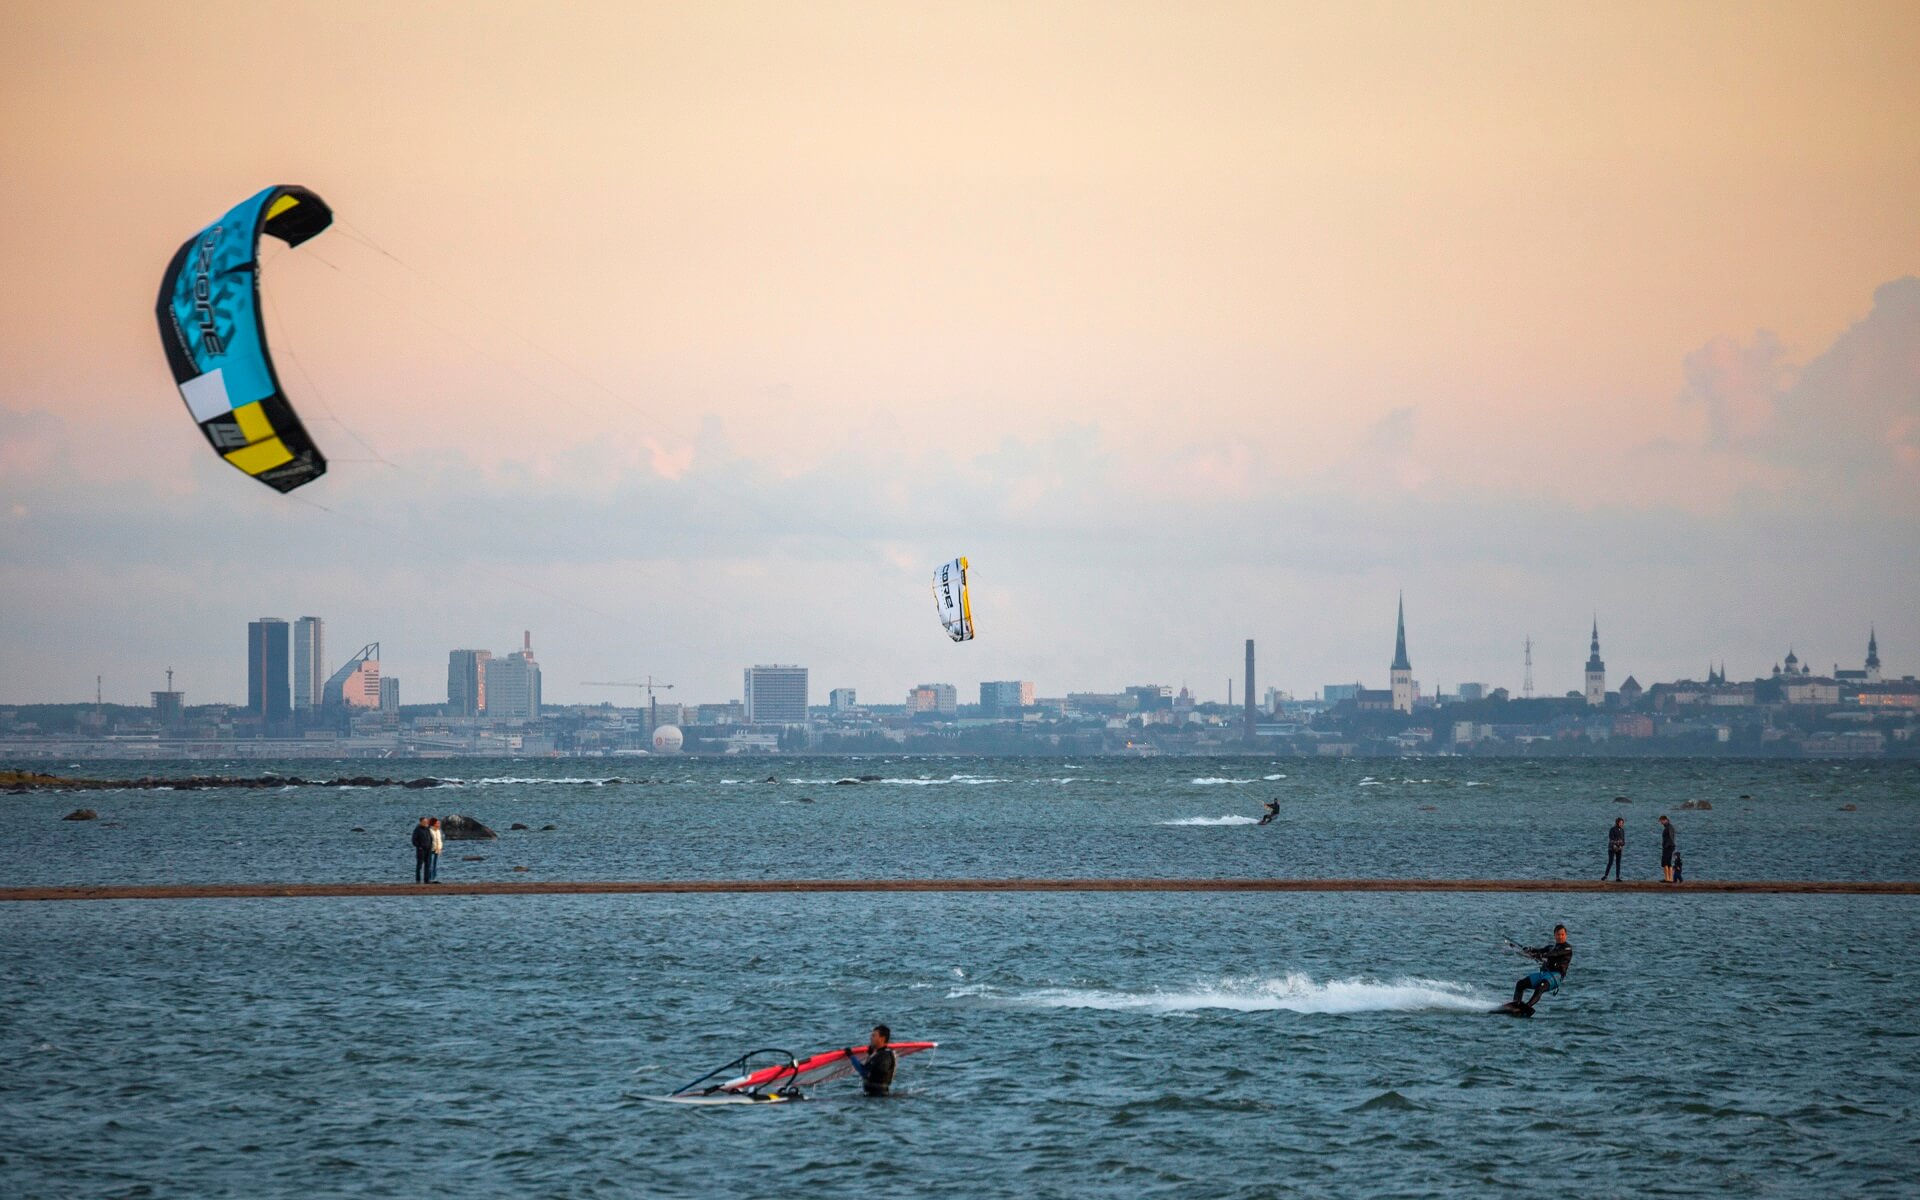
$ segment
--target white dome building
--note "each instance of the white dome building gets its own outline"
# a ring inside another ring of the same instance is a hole
[[[652,738],[652,748],[657,753],[667,754],[678,753],[684,744],[684,735],[678,727],[670,724],[661,726],[654,731]]]

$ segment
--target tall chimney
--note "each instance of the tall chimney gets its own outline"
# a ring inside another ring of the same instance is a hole
[[[1245,644],[1244,702],[1245,706],[1245,738],[1250,743],[1254,742],[1256,725],[1255,646],[1254,639],[1248,638]]]

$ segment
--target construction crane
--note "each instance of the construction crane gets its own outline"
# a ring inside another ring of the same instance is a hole
[[[608,687],[624,687],[642,689],[646,692],[648,700],[648,735],[658,728],[657,715],[657,702],[654,694],[656,690],[670,690],[676,685],[657,681],[649,674],[643,682],[625,681],[583,681],[581,686]]]

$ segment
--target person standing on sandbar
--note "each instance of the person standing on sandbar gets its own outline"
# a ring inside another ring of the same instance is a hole
[[[1624,818],[1617,818],[1607,834],[1607,864],[1600,879],[1605,882],[1610,871],[1616,881],[1621,881],[1621,870],[1625,839]]]
[[[411,839],[416,855],[416,884],[430,883],[433,835],[428,823],[429,817],[422,816],[412,832]]]
[[[1662,839],[1661,862],[1664,881],[1670,883],[1674,882],[1674,861],[1677,844],[1677,831],[1666,815],[1660,815],[1658,822],[1662,828]]]

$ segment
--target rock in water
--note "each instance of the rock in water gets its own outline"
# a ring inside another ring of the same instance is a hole
[[[541,831],[553,831],[557,830],[557,825],[553,824],[548,824],[541,827]]]
[[[524,831],[530,829],[526,823],[516,822],[510,825],[510,831]]]
[[[498,834],[476,819],[455,814],[442,818],[442,833],[445,840],[484,840],[497,838]]]
[[[70,821],[89,821],[98,819],[98,815],[93,809],[81,808],[75,810],[64,816],[61,820]]]
[[[442,781],[432,777],[423,777],[406,781],[401,786],[408,789],[424,789],[442,786]]]

